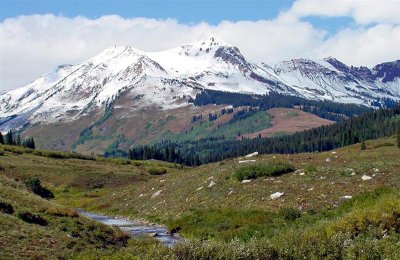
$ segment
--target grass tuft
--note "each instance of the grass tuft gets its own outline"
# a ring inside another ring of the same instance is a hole
[[[245,166],[240,168],[234,173],[233,177],[240,181],[248,179],[255,179],[259,177],[268,176],[279,176],[283,174],[295,171],[295,167],[291,164],[287,162],[279,161],[273,161],[266,164],[261,164]]]
[[[162,175],[167,173],[167,170],[164,168],[162,168],[152,167],[148,169],[148,173],[151,175]]]

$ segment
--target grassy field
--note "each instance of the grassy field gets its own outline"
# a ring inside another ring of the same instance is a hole
[[[0,158],[1,172],[1,198],[13,202],[11,188],[27,194],[22,184],[26,179],[36,176],[56,195],[51,201],[35,198],[42,203],[71,208],[79,208],[107,214],[147,219],[151,221],[165,224],[185,237],[188,241],[172,249],[165,248],[150,239],[132,239],[126,247],[119,247],[119,251],[99,247],[88,252],[81,252],[80,257],[86,258],[111,255],[117,258],[124,256],[140,256],[144,258],[209,259],[229,259],[241,257],[247,259],[273,258],[294,259],[302,258],[395,259],[400,257],[400,149],[394,146],[394,138],[366,141],[367,149],[361,152],[359,144],[328,152],[291,155],[264,155],[251,158],[239,158],[193,168],[155,161],[142,162],[118,160],[103,160],[57,159],[22,152],[14,153],[7,150]],[[276,161],[288,163],[296,170],[277,176],[265,176],[243,183],[235,178],[234,174],[250,164],[268,165]],[[20,233],[18,227],[10,225],[8,233]],[[285,194],[274,200],[270,196],[278,191]],[[14,215],[10,216],[0,213],[4,223],[11,217],[17,219]],[[256,162],[242,162],[245,160],[256,160]],[[44,213],[46,218],[51,218],[48,213]]]
[[[0,231],[0,259],[42,259],[69,258],[77,255],[85,251],[89,251],[98,249],[113,252],[122,247],[126,246],[128,239],[127,235],[116,229],[115,230],[87,219],[79,216],[75,211],[58,205],[50,201],[43,199],[36,195],[28,191],[18,178],[8,178],[1,174],[0,179],[0,226],[2,227]],[[9,205],[8,210],[6,214],[4,210],[4,205]]]

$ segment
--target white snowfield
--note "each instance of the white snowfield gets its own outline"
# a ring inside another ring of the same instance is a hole
[[[77,119],[99,108],[104,109],[123,96],[131,101],[126,105],[130,110],[144,105],[168,109],[187,105],[190,97],[194,98],[201,89],[208,89],[232,92],[263,94],[274,92],[319,100],[328,100],[345,103],[353,103],[369,105],[378,98],[400,99],[399,61],[389,63],[390,75],[395,74],[394,78],[387,80],[386,74],[379,78],[382,69],[360,68],[359,75],[351,71],[349,67],[332,58],[321,60],[300,59],[285,61],[274,66],[253,63],[246,60],[237,48],[214,37],[161,52],[143,52],[131,46],[116,46],[107,49],[93,58],[76,65],[62,65],[25,86],[11,91],[0,92],[0,128],[18,128],[27,123],[70,121]],[[369,77],[364,78],[362,73],[367,73]]]

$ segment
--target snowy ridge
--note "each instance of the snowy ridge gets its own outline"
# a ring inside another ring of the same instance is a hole
[[[204,40],[159,52],[143,52],[131,46],[115,46],[107,49],[94,57],[76,65],[63,65],[33,81],[24,87],[6,92],[0,92],[0,129],[16,128],[35,123],[45,123],[73,121],[92,112],[101,113],[108,105],[122,97],[130,102],[125,103],[128,109],[134,110],[144,106],[154,106],[164,110],[187,105],[190,98],[194,98],[201,89],[208,89],[244,93],[267,94],[272,91],[311,99],[370,105],[378,100],[386,98],[400,101],[400,60],[380,64],[371,69],[364,67],[350,67],[331,57],[321,60],[297,59],[282,62],[276,65],[258,64],[247,61],[238,48],[214,37],[210,37]]]

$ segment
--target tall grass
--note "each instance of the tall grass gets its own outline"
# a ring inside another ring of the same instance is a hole
[[[266,164],[249,165],[240,168],[234,173],[233,177],[240,181],[248,179],[255,179],[259,177],[268,176],[278,176],[287,173],[295,171],[295,167],[291,164],[287,162],[279,161],[273,161]]]

